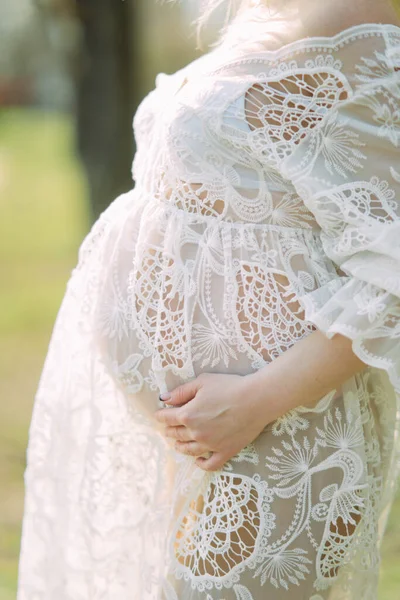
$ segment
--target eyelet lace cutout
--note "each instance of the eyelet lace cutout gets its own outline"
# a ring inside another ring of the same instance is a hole
[[[252,478],[224,473],[204,482],[205,488],[187,510],[174,535],[176,561],[175,573],[179,579],[183,577],[200,590],[211,589],[210,582],[221,589],[224,578],[232,578],[238,580],[237,574],[244,570],[245,566],[254,555],[259,543],[259,538],[268,534],[275,526],[275,516],[269,511],[272,495],[265,482],[260,481],[259,475]]]
[[[138,148],[132,168],[136,187],[115,200],[99,219],[82,245],[55,327],[36,399],[30,434],[18,600],[126,599],[155,600],[260,600],[355,598],[377,600],[379,549],[399,470],[400,207],[400,90],[397,70],[400,29],[389,25],[366,25],[349,29],[336,37],[302,40],[273,52],[250,51],[238,43],[231,58],[223,46],[173,75],[161,74],[135,115],[134,128]],[[179,454],[166,441],[154,418],[159,394],[205,372],[248,374],[267,365],[317,328],[330,337],[339,332],[353,340],[353,350],[366,364],[366,369],[313,404],[307,402],[268,424],[256,439],[213,474],[198,469],[193,458]]]
[[[297,144],[322,118],[326,111],[339,101],[346,100],[349,96],[348,84],[344,78],[339,76],[341,66],[340,62],[335,63],[331,60],[319,60],[316,67],[314,61],[309,61],[308,72],[301,69],[295,74],[292,64],[291,74],[276,81],[270,81],[264,84],[257,83],[246,92],[246,118],[253,130],[261,128],[265,130],[265,134],[273,143],[286,142]],[[329,67],[326,72],[322,71],[323,66]]]
[[[298,302],[295,289],[286,276],[273,270],[267,271],[251,264],[242,263],[236,275],[237,290],[236,317],[242,340],[254,352],[260,355],[265,362],[269,362],[280,355],[297,340],[302,338],[314,328],[305,323],[303,310]]]
[[[141,271],[135,271],[131,277],[129,289],[129,297],[132,303],[132,320],[143,341],[150,352],[157,358],[156,369],[167,369],[172,367],[177,370],[183,370],[188,360],[188,346],[186,338],[184,313],[185,309],[185,300],[184,296],[186,289],[184,282],[184,274],[178,271],[173,258],[153,247],[149,247],[142,256]],[[158,310],[162,301],[163,310]]]

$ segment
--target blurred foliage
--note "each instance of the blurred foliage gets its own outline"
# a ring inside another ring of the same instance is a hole
[[[155,1],[141,1],[142,45],[141,59],[145,65],[142,72],[144,93],[153,88],[155,75],[160,71],[170,73],[174,72],[188,63],[202,53],[196,47],[196,40],[195,31],[188,12],[182,10],[179,3],[171,5],[167,3],[161,4]]]
[[[0,600],[10,600],[15,598],[21,515],[23,507],[23,473],[25,465],[25,452],[32,405],[55,317],[65,289],[66,282],[77,258],[77,248],[88,227],[88,217],[85,200],[86,188],[82,170],[73,152],[73,125],[71,117],[30,110],[3,110],[0,118],[0,358]]]
[[[132,51],[137,55],[139,69],[135,75],[135,86],[140,88],[143,95],[153,88],[155,75],[160,71],[173,72],[185,65],[198,55],[194,29],[191,25],[195,12],[183,9],[191,4],[195,4],[197,0],[184,0],[180,3],[162,3],[158,0],[0,0],[0,81],[25,79],[31,87],[31,101],[43,107],[61,110],[72,110],[74,106],[74,96],[73,87],[82,65],[80,50],[84,34],[80,15],[86,11],[101,11],[102,6],[117,12],[121,10],[132,15],[130,25],[134,36],[132,40]],[[111,22],[105,21],[102,27],[104,36],[110,35]]]
[[[145,94],[153,88],[156,74],[161,71],[173,72],[185,65],[199,54],[195,47],[194,31],[190,26],[188,14],[183,8],[188,3],[164,4],[145,0],[25,0],[14,0],[13,4],[0,4],[0,90],[0,104],[29,104],[48,109],[72,112],[76,119],[76,146],[85,169],[88,185],[92,221],[94,221],[115,197],[132,186],[131,165],[135,149],[132,128],[132,119],[138,105]]]

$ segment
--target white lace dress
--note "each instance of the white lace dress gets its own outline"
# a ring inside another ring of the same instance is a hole
[[[239,43],[234,47],[220,46],[173,75],[159,74],[155,89],[143,101],[133,120],[138,149],[133,166],[135,188],[116,199],[100,218],[83,243],[57,319],[35,403],[30,434],[18,600],[376,600],[379,565],[379,549],[398,474],[400,411],[400,28],[387,24],[354,26],[335,37],[302,39],[277,51],[258,50]],[[262,433],[219,471],[207,473],[195,465],[194,458],[177,453],[163,435],[152,414],[161,406],[158,394],[204,372],[248,374],[268,364],[317,327],[329,337],[338,332],[352,339],[355,353],[369,366],[313,405],[301,406],[268,425]]]

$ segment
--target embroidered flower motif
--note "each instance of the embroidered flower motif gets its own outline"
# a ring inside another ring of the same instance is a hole
[[[369,82],[377,78],[381,77],[385,78],[391,74],[392,68],[389,64],[386,54],[376,51],[374,54],[375,58],[361,57],[361,64],[355,66],[357,73],[356,78],[361,82]]]
[[[394,146],[398,147],[400,144],[400,109],[393,110],[387,103],[382,105],[378,106],[374,116],[375,121],[382,124],[379,131],[379,135],[382,137],[388,137]]]
[[[324,417],[324,429],[316,427],[316,431],[321,438],[317,441],[321,445],[344,450],[359,447],[363,445],[363,434],[359,418],[358,421],[353,413],[347,410],[346,419],[339,408],[335,406],[334,417],[331,409]],[[348,392],[347,396],[350,400],[352,396],[351,392]],[[354,397],[353,401],[356,404],[357,399]]]
[[[376,123],[381,124],[378,134],[379,136],[390,140],[394,146],[398,147],[400,143],[400,111],[398,107],[398,100],[393,96],[400,93],[400,88],[397,93],[392,89],[390,93],[388,90],[382,92],[380,95],[376,94],[366,95],[358,97],[358,101],[360,105],[367,107],[371,110],[373,119]],[[387,103],[383,102],[387,99]]]
[[[299,197],[296,193],[286,193],[279,202],[276,203],[271,213],[271,223],[284,227],[299,227],[301,222],[301,227],[307,228],[311,228],[311,224],[309,222],[314,220],[313,216],[307,209]]]
[[[203,359],[199,366],[202,368],[206,366],[215,367],[218,363],[223,362],[226,367],[229,365],[230,357],[237,361],[237,356],[234,350],[230,344],[228,338],[218,331],[213,326],[208,327],[201,324],[194,324],[193,329],[192,340],[193,362]]]
[[[263,585],[268,581],[276,588],[282,587],[287,590],[289,589],[289,583],[296,585],[300,585],[300,580],[305,580],[305,574],[311,573],[307,566],[313,563],[307,556],[307,551],[300,548],[296,548],[292,550],[282,550],[270,556],[260,565],[255,573],[256,576],[261,574],[261,585]]]
[[[272,423],[272,433],[277,436],[280,436],[286,434],[292,436],[299,430],[306,430],[309,425],[309,421],[298,413],[296,409],[293,409],[283,415],[277,419]]]
[[[269,477],[278,482],[276,486],[281,487],[286,486],[294,479],[301,479],[310,469],[318,453],[318,444],[311,445],[307,437],[303,437],[303,445],[293,438],[289,444],[285,439],[281,443],[284,449],[272,447],[274,456],[266,456],[266,466],[274,473]]]
[[[259,455],[254,444],[250,443],[237,454],[238,455],[233,456],[231,460],[226,462],[223,467],[224,471],[233,471],[233,466],[231,461],[235,462],[247,462],[253,464],[259,464],[260,460]]]
[[[159,387],[159,380],[156,375],[153,369],[149,368],[147,371],[147,375],[144,379],[147,384],[152,391],[156,391]]]
[[[114,296],[112,296],[103,300],[102,304],[100,305],[99,316],[99,326],[103,334],[111,339],[116,338],[120,340],[128,334],[128,329],[127,308],[126,303]]]
[[[131,354],[125,361],[123,364],[119,365],[116,360],[113,364],[113,370],[117,378],[128,393],[133,394],[139,392],[142,388],[144,380],[142,375],[139,370],[139,366],[143,359],[143,355],[139,354]]]
[[[259,262],[265,267],[276,267],[277,263],[276,259],[278,252],[273,249],[269,249],[271,250],[261,251],[257,252],[251,255],[251,260]]]
[[[335,172],[346,178],[348,177],[347,173],[350,172],[354,173],[363,166],[361,160],[368,158],[358,148],[366,145],[358,139],[358,135],[347,127],[347,123],[337,124],[335,115],[327,121],[325,128],[320,134],[321,138],[320,142],[322,154],[325,160],[325,167],[332,176]]]
[[[255,600],[250,592],[247,587],[243,585],[237,584],[233,586],[233,590],[234,590],[236,596],[236,600]]]
[[[386,307],[385,301],[388,297],[388,293],[374,286],[366,285],[363,289],[354,296],[355,303],[358,309],[357,312],[360,315],[366,315],[370,323],[376,320],[384,311]]]

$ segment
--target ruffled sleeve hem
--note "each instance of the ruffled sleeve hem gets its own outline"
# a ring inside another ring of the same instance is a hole
[[[305,311],[305,319],[313,324],[330,339],[336,334],[340,334],[352,340],[354,353],[367,365],[386,371],[395,390],[400,396],[400,354],[399,350],[400,328],[400,313],[399,298],[371,284],[354,278],[342,277],[333,280],[321,287],[300,297],[300,301]]]

